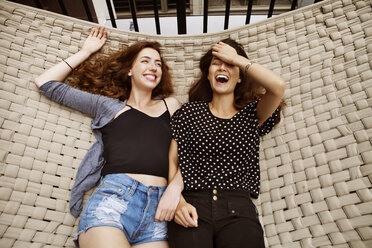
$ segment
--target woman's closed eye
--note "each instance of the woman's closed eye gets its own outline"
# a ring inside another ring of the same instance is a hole
[[[211,64],[216,66],[220,66],[224,63],[223,62],[219,61],[215,60],[217,61],[213,61]],[[228,67],[230,68],[234,67],[234,65],[226,63],[223,64]]]
[[[223,63],[219,60],[213,60],[211,64],[214,65],[220,65]]]

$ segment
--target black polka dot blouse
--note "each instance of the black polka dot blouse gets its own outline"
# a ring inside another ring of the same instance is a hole
[[[259,126],[256,109],[258,101],[255,101],[248,104],[230,119],[224,119],[216,117],[211,113],[207,102],[193,102],[184,104],[172,117],[171,125],[173,138],[177,141],[178,147],[178,160],[183,178],[185,190],[220,189],[235,189],[248,190],[253,198],[257,198],[259,193],[260,183],[259,156],[259,136],[269,133],[273,127],[279,111],[277,109],[272,115],[263,125]]]

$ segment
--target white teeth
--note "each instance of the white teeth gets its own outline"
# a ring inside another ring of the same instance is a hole
[[[216,79],[220,79],[228,81],[229,79],[227,76],[223,75],[218,75],[217,74]]]
[[[145,77],[149,80],[155,80],[155,76],[153,75],[146,75]]]

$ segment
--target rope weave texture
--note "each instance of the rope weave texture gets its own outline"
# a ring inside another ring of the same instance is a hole
[[[367,248],[372,246],[372,17],[371,0],[328,0],[250,25],[217,33],[199,35],[153,36],[113,29],[109,29],[109,40],[101,52],[107,52],[109,47],[114,48],[122,44],[131,44],[141,39],[156,40],[162,44],[164,57],[172,69],[177,97],[181,102],[185,102],[188,88],[199,73],[198,62],[201,56],[216,42],[229,36],[242,44],[251,58],[278,73],[288,82],[285,96],[288,106],[284,109],[282,123],[262,139],[260,155],[261,177],[261,191],[259,199],[255,201],[265,233],[266,247],[340,247]],[[32,80],[46,69],[78,51],[89,32],[96,24],[9,2],[0,1],[0,217],[0,247],[73,247],[72,237],[76,233],[78,220],[74,219],[67,208],[75,173],[84,155],[94,141],[90,128],[90,119],[78,112],[50,101],[39,93]],[[91,191],[85,195],[85,201],[90,197]]]

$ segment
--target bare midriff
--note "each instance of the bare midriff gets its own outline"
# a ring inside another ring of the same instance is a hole
[[[165,186],[167,185],[167,181],[166,179],[162,177],[149,175],[141,174],[136,174],[126,173],[128,176],[138,181],[146,186],[153,186],[160,187]]]

